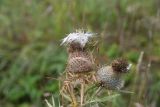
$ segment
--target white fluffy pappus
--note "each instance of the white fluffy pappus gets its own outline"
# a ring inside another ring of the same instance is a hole
[[[84,48],[86,44],[89,40],[89,38],[93,37],[93,35],[95,34],[91,33],[77,32],[75,33],[71,33],[66,37],[63,39],[62,40],[61,46],[62,45],[68,45],[74,42],[77,43],[79,43],[83,49],[83,46]]]
[[[130,69],[132,66],[132,64],[130,64],[127,66],[127,70],[131,70]]]

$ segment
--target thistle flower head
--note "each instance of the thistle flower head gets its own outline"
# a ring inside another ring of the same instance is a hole
[[[128,64],[127,60],[121,58],[117,58],[119,59],[114,60],[111,65],[114,71],[120,73],[124,73],[128,72],[131,66],[131,64]]]
[[[93,37],[93,34],[92,33],[88,33],[87,31],[87,33],[80,31],[79,32],[71,33],[66,37],[63,39],[61,45],[67,45],[76,44],[80,44],[78,45],[82,48],[84,48],[86,44],[86,43],[90,40],[88,39]]]

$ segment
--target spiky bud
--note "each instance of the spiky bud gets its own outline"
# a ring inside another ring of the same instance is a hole
[[[97,76],[96,74],[97,79],[101,86],[103,86],[109,89],[116,90],[118,90],[122,88],[124,83],[123,79],[122,78],[123,73],[126,73],[128,70],[129,72],[129,70],[131,66],[131,64],[127,64],[129,63],[124,59],[120,58],[115,60],[114,60],[111,65],[112,66],[105,66],[101,68],[97,71]]]
[[[98,71],[96,76],[98,81],[100,84],[102,86],[108,89],[114,90],[118,90],[122,88],[124,83],[125,82],[121,79],[121,75],[120,75],[113,71],[113,70],[111,66],[106,66],[101,68],[98,70]]]

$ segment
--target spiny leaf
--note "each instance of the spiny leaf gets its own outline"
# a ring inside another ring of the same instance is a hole
[[[98,103],[102,102],[109,101],[116,97],[117,97],[121,94],[117,94],[113,95],[100,98],[96,98],[90,101],[86,102],[85,106],[87,104],[94,103],[100,102]]]

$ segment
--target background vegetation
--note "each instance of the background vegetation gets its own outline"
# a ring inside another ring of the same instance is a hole
[[[126,83],[124,89],[135,92],[135,94],[122,94],[114,100],[109,102],[109,107],[147,107],[160,107],[160,74],[159,70],[160,62],[160,0],[0,0],[0,107],[42,107],[46,106],[44,99],[49,98],[52,94],[56,97],[58,97],[58,81],[52,78],[57,78],[64,70],[67,58],[67,55],[64,48],[60,46],[60,40],[67,34],[81,28],[97,33],[98,37],[101,42],[99,44],[99,58],[101,64],[108,63],[113,59],[121,56],[127,58],[133,65],[131,72],[126,78]],[[144,55],[139,67],[137,64],[141,51],[144,51]]]

